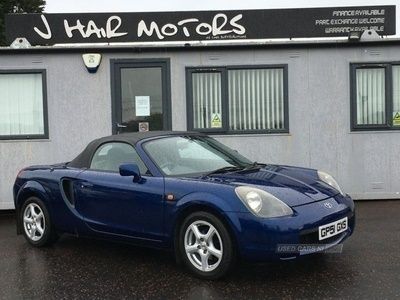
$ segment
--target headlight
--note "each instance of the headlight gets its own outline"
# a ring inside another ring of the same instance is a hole
[[[320,171],[318,171],[318,175],[320,180],[329,185],[335,189],[339,192],[344,196],[345,196],[345,193],[343,192],[338,184],[334,178],[330,175],[324,172]]]
[[[271,194],[267,192],[257,188],[248,186],[240,186],[236,188],[235,187],[235,191],[240,200],[241,200],[252,213],[259,217],[266,218],[278,217],[292,215],[293,213],[292,209],[283,202]]]

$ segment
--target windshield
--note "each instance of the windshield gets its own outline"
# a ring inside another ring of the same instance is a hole
[[[218,169],[233,167],[243,168],[252,164],[252,162],[235,151],[213,139],[209,137],[199,136],[176,136],[172,137],[168,137],[155,140],[145,143],[144,148],[148,154],[163,173],[168,176],[193,175],[197,175],[206,174]]]

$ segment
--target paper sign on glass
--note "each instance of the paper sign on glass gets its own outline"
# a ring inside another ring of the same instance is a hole
[[[400,126],[400,112],[396,111],[398,112],[393,112],[393,126]]]
[[[221,114],[219,113],[212,113],[211,118],[211,128],[221,128],[222,126]]]
[[[150,116],[150,96],[135,96],[135,104],[136,116]]]

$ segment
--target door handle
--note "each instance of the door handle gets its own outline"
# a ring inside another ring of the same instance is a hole
[[[121,123],[116,123],[117,128],[126,128],[129,126],[121,124],[119,124]]]
[[[92,186],[94,185],[88,182],[81,182],[80,186],[81,186],[82,189],[94,187]]]

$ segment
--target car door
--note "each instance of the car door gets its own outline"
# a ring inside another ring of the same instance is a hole
[[[79,176],[76,208],[90,228],[95,231],[132,237],[136,238],[162,241],[163,231],[164,181],[163,177],[152,177],[132,145],[121,142],[109,142],[98,147],[92,159],[90,168],[82,172]],[[140,182],[133,182],[133,177],[127,177],[119,175],[119,166],[123,163],[137,163],[143,177]]]

